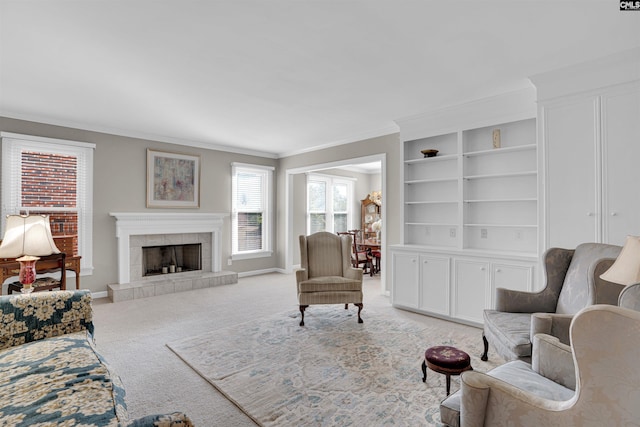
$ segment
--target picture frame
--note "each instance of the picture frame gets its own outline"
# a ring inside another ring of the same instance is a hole
[[[148,208],[199,208],[200,202],[200,156],[180,153],[158,151],[153,149],[147,149],[147,200],[146,204]]]

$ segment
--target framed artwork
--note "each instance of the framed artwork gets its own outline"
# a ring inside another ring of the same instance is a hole
[[[198,208],[200,200],[200,156],[158,151],[151,149],[147,149],[147,207],[152,208]]]

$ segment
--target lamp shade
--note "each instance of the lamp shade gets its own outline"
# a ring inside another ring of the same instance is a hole
[[[51,233],[49,219],[48,215],[7,215],[5,234],[0,245],[0,258],[17,258],[25,255],[36,256],[45,256],[61,252],[56,246]]]
[[[612,266],[600,276],[601,279],[626,286],[631,284],[640,283],[640,237],[634,236],[627,236],[625,243],[620,253]]]

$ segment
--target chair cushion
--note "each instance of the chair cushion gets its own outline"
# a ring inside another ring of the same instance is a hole
[[[470,366],[470,356],[465,352],[454,347],[448,346],[437,346],[428,348],[425,352],[425,359],[427,363],[442,368],[449,370],[463,370]]]
[[[531,313],[515,313],[503,312],[492,310],[484,310],[483,314],[484,318],[484,332],[487,339],[495,348],[498,353],[507,360],[511,360],[516,358],[531,356],[531,339],[530,335],[531,323]]]
[[[512,361],[498,367],[488,372],[487,374],[498,379],[502,380],[528,392],[530,392],[542,398],[558,401],[565,401],[570,399],[574,396],[575,392],[533,371],[530,364],[522,361]],[[447,425],[452,427],[456,427],[460,425],[460,409],[461,393],[459,390],[442,401],[440,407],[441,421]]]
[[[362,281],[353,280],[339,276],[328,276],[326,277],[316,277],[299,283],[298,290],[301,293],[316,292],[331,292],[354,291],[362,291]]]

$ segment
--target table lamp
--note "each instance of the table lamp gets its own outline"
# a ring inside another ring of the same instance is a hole
[[[0,243],[0,258],[15,258],[20,263],[19,280],[22,285],[22,292],[27,293],[31,292],[36,278],[36,272],[35,265],[40,256],[45,256],[60,253],[52,237],[48,215],[8,215],[3,239]]]
[[[627,236],[623,248],[612,266],[599,277],[609,282],[615,283],[626,286],[640,282],[640,237],[634,236]]]

